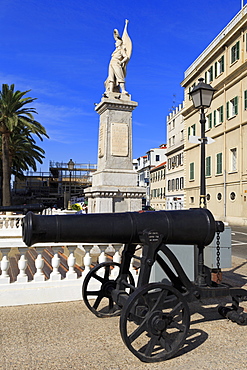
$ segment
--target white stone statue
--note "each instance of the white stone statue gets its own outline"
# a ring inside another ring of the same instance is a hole
[[[107,92],[120,92],[123,94],[129,94],[125,89],[126,67],[131,55],[132,51],[132,43],[130,38],[127,32],[127,28],[128,20],[126,20],[124,29],[122,37],[120,37],[118,30],[114,28],[114,39],[116,40],[115,44],[116,48],[112,54],[111,59],[109,65],[108,76],[106,82],[105,80],[105,85],[106,89],[105,93],[107,96]]]

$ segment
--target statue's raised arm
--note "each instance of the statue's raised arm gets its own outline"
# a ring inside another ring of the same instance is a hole
[[[128,20],[126,20],[124,30],[121,38],[118,31],[119,30],[115,29],[113,35],[115,40],[115,44],[116,48],[112,54],[111,59],[109,65],[108,76],[105,82],[106,92],[120,92],[123,94],[129,94],[125,89],[126,66],[131,56],[132,50],[132,43],[127,31]]]

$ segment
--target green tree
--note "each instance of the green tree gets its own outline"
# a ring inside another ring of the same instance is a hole
[[[25,160],[27,160],[26,164],[32,166],[34,158],[32,160],[31,156],[23,156],[18,158],[11,153],[11,141],[17,140],[19,132],[19,140],[23,139],[25,134],[27,135],[25,144],[29,149],[29,153],[31,153],[31,147],[33,144],[33,154],[37,153],[41,150],[41,156],[42,154],[42,149],[36,146],[31,134],[34,134],[38,136],[40,140],[43,140],[43,136],[49,137],[48,136],[44,127],[39,122],[34,119],[33,113],[37,113],[35,108],[27,107],[25,105],[32,103],[36,98],[27,97],[25,96],[30,90],[22,92],[18,90],[14,91],[14,84],[11,85],[3,84],[0,93],[0,126],[2,158],[2,205],[5,206],[11,205],[10,181],[11,175],[11,168],[15,162],[16,169],[21,170],[25,169]],[[42,157],[36,155],[36,159],[40,158]],[[22,164],[20,164],[21,158],[22,160]]]
[[[37,166],[36,162],[43,163],[43,160],[45,152],[43,149],[36,145],[35,141],[31,134],[30,130],[26,128],[20,130],[18,126],[13,131],[10,136],[9,147],[9,157],[11,170],[11,174],[19,178],[24,178],[24,172],[31,168],[33,171],[37,171]],[[1,146],[1,142],[2,140],[0,136],[0,157],[2,157]]]

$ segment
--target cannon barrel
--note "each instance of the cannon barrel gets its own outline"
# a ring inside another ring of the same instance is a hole
[[[215,221],[211,213],[206,209],[190,209],[188,210],[183,210],[148,212],[104,213],[73,215],[51,215],[47,216],[39,215],[34,215],[31,211],[24,217],[23,224],[23,240],[28,247],[39,242],[76,242],[80,243],[84,242],[97,243],[141,243],[140,237],[144,230],[156,231],[163,236],[163,242],[173,244],[184,244],[207,245],[213,240],[216,231],[221,231],[223,223]]]
[[[25,205],[20,205],[4,206],[0,206],[0,212],[21,212],[25,214],[30,211],[35,212],[39,212],[43,211],[46,207],[42,204],[23,204]]]

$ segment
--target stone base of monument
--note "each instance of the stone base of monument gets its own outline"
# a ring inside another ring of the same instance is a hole
[[[109,213],[116,212],[139,211],[142,209],[142,199],[144,195],[143,189],[139,187],[110,186],[104,186],[100,185],[99,186],[95,186],[86,189],[85,195],[88,200],[88,213]]]

